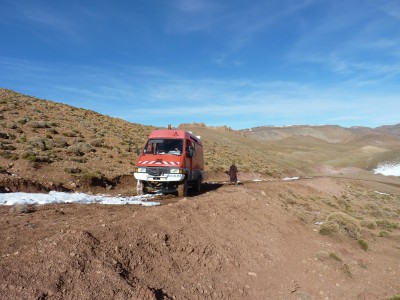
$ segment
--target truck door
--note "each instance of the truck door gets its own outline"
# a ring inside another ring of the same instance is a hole
[[[188,139],[186,139],[185,160],[186,167],[188,168],[188,181],[191,181],[193,178],[193,174],[192,172],[193,168],[193,164],[192,159],[193,158],[189,157],[189,148],[192,147],[193,147],[192,141]]]

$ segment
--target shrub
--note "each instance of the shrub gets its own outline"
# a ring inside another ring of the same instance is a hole
[[[86,172],[82,173],[82,178],[88,181],[101,180],[103,178],[103,174],[99,171],[84,171]]]
[[[47,155],[42,155],[40,156],[36,156],[35,162],[47,163],[51,163],[54,161]]]
[[[75,144],[68,147],[67,152],[78,156],[82,156],[86,153],[92,152],[96,152],[96,151],[90,144],[86,144],[86,143],[81,142],[76,144]]]
[[[22,158],[24,159],[28,159],[28,157],[35,156],[36,156],[34,152],[31,150],[25,150],[22,154]]]
[[[66,132],[62,133],[64,136],[69,137],[76,137],[79,135],[75,132],[73,132],[69,131],[71,132]]]
[[[323,235],[339,236],[348,236],[357,240],[360,236],[360,228],[356,219],[345,213],[341,212],[334,212],[327,217],[326,221],[322,224],[319,232]]]
[[[368,250],[369,246],[367,242],[367,241],[360,239],[359,238],[358,243],[363,250],[366,251]]]
[[[66,168],[65,167],[64,172],[68,173],[73,174],[81,173],[82,171],[81,169],[77,168]]]
[[[389,236],[389,232],[388,232],[384,230],[379,233],[379,237],[385,237]]]
[[[6,159],[17,160],[19,158],[17,154],[11,153],[12,152],[2,151],[4,152],[0,152],[0,157],[2,157]]]
[[[47,148],[46,144],[46,140],[37,136],[36,136],[29,139],[29,144],[33,146],[34,147],[38,148],[43,151],[45,151]]]
[[[33,128],[50,128],[50,126],[46,123],[48,122],[42,121],[31,121],[26,125],[28,125]]]
[[[320,251],[316,253],[316,256],[319,260],[324,261],[328,259],[329,259],[330,256],[328,252],[322,251]]]
[[[66,140],[61,137],[57,137],[53,138],[51,142],[51,146],[55,148],[64,148],[68,146],[68,144]]]
[[[58,134],[58,131],[56,129],[52,128],[51,127],[48,131],[49,133],[54,134]]]
[[[36,211],[35,207],[31,205],[23,204],[15,204],[10,210],[9,212],[13,214],[26,214],[31,213]]]
[[[7,128],[12,129],[17,129],[17,124],[14,122],[10,122],[7,124]]]
[[[29,120],[30,122],[30,118],[26,117],[22,118],[20,118],[17,120],[17,124],[18,123],[22,125],[26,124]]]
[[[92,140],[88,143],[91,145],[95,147],[101,147],[103,144],[103,139],[99,138],[97,138]]]
[[[8,144],[4,142],[2,142],[4,143],[0,142],[0,149],[5,150],[7,150],[12,151],[17,149],[12,145]]]
[[[0,138],[3,139],[9,139],[10,137],[10,135],[8,133],[0,132]]]
[[[80,163],[86,163],[88,159],[84,157],[72,157],[71,160],[72,161]]]
[[[360,222],[360,224],[362,227],[366,227],[370,229],[375,229],[377,227],[377,223],[375,221],[366,219]]]
[[[399,228],[399,227],[398,223],[394,223],[387,220],[378,220],[380,221],[376,221],[376,224],[380,227],[386,229],[395,229]]]
[[[334,253],[332,251],[330,254],[329,252],[329,257],[337,261],[342,262],[342,259]]]

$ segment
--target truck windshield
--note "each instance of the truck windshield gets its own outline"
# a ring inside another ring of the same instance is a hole
[[[183,144],[183,140],[181,139],[150,139],[147,143],[144,150],[144,153],[151,154],[163,154],[180,155],[182,154]]]

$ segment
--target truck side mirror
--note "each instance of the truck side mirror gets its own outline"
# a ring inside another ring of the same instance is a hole
[[[140,154],[140,149],[138,148],[137,147],[136,152],[139,157],[141,153]]]
[[[190,158],[192,158],[194,154],[194,148],[191,146],[188,147],[187,156]]]

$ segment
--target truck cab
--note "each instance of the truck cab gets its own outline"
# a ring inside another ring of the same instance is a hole
[[[154,130],[149,136],[146,143],[142,149],[138,149],[138,158],[134,174],[135,179],[137,180],[141,190],[145,193],[153,192],[170,193],[176,193],[180,196],[186,196],[189,188],[194,188],[196,192],[200,191],[204,173],[203,145],[200,137],[194,135],[190,132],[182,130],[172,130]]]

